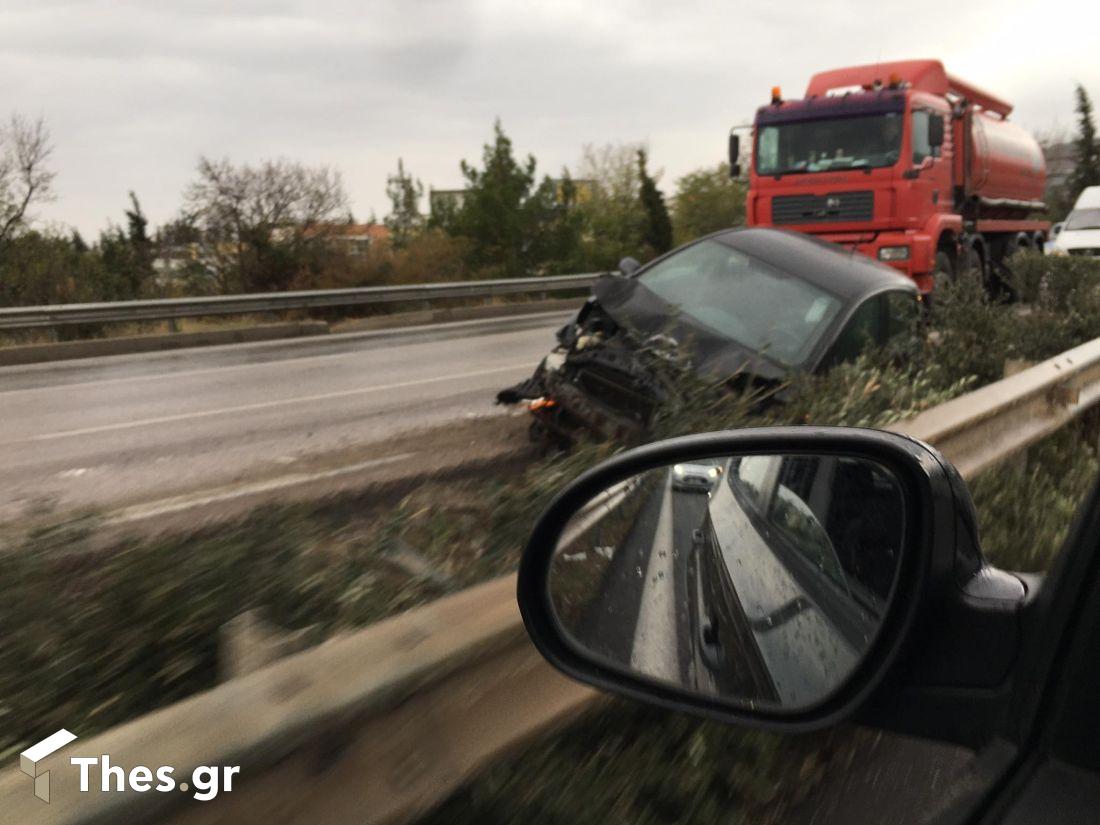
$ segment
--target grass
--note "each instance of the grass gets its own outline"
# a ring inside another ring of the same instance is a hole
[[[1100,475],[1100,460],[1097,453],[1097,417],[1092,415],[1068,426],[1028,451],[1023,463],[1013,461],[992,469],[969,484],[978,515],[982,548],[990,562],[1002,568],[1023,572],[1038,572],[1048,569],[1063,542],[1081,503]]]
[[[532,746],[512,760],[498,764],[422,820],[420,825],[493,825],[518,822],[540,825],[606,822],[658,825],[669,823],[780,823],[784,812],[798,803],[820,778],[828,761],[846,745],[843,730],[813,735],[783,737],[756,731],[747,731],[622,701],[600,706],[563,733]]]

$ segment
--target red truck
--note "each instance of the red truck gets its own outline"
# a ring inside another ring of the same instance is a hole
[[[978,273],[991,286],[1008,255],[1022,247],[1042,249],[1050,224],[1033,216],[1044,211],[1045,163],[1041,148],[1029,133],[1008,120],[1012,105],[946,73],[940,60],[913,60],[837,69],[813,75],[803,100],[783,100],[779,88],[773,89],[771,103],[758,109],[753,126],[753,158],[747,202],[748,225],[782,227],[816,235],[892,265],[914,279],[922,293],[932,292],[936,283],[965,271]],[[734,131],[730,138],[731,172],[739,176],[739,137]]]

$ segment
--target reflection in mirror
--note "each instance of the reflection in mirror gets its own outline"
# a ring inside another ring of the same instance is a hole
[[[803,710],[824,700],[847,680],[869,648],[884,617],[899,566],[905,519],[903,492],[895,476],[884,466],[859,456],[801,455],[731,456],[695,459],[645,472],[606,489],[575,514],[563,532],[551,564],[549,587],[556,617],[575,647],[613,669],[745,706],[792,711]]]

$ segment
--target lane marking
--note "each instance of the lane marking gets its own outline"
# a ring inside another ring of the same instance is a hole
[[[310,403],[443,382],[467,379],[526,368],[530,368],[530,360],[522,363],[487,369],[407,381],[262,402],[210,410],[200,411],[49,433],[32,436],[2,443],[7,444],[50,441],[63,438],[88,435],[203,418],[234,413],[248,412],[300,403]]]
[[[209,504],[224,502],[252,495],[334,478],[409,459],[417,455],[414,451],[374,459],[330,470],[313,473],[296,473],[264,481],[230,487],[217,488],[202,494],[194,494],[172,497],[121,509],[106,518],[103,524],[110,525],[125,524],[182,511]]]

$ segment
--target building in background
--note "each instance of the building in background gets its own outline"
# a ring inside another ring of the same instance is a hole
[[[377,223],[325,223],[306,228],[303,233],[306,239],[322,239],[326,244],[345,252],[351,256],[364,256],[372,246],[381,243],[388,242],[390,238],[390,231],[385,225]]]

